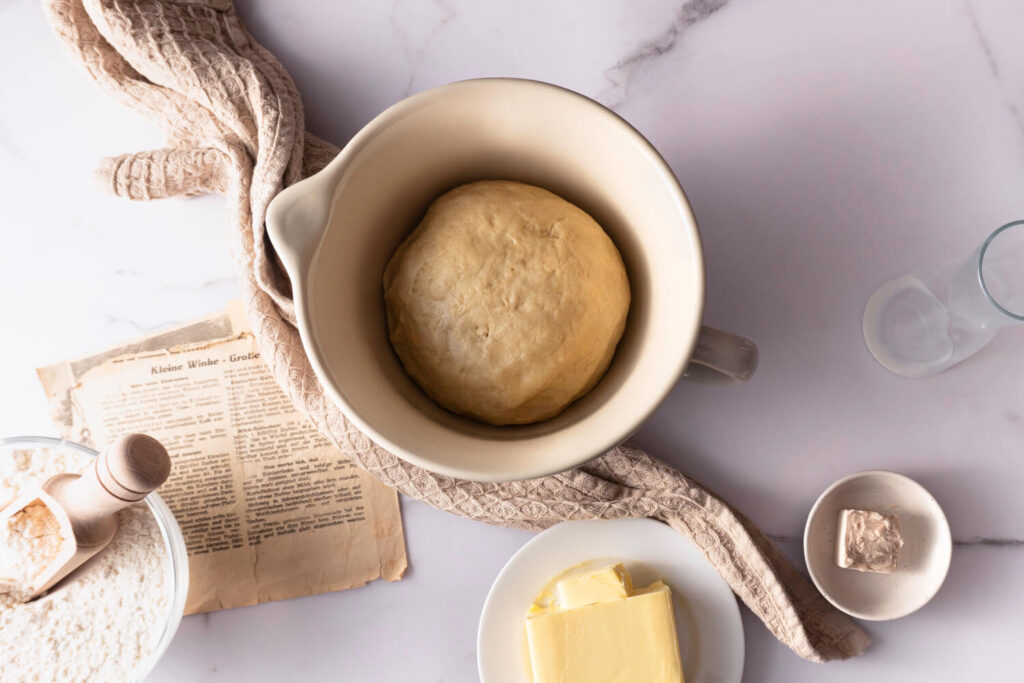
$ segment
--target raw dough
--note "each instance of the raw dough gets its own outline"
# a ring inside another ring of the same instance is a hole
[[[629,285],[621,256],[612,241],[586,212],[544,189],[512,181],[480,181],[457,187],[435,200],[417,229],[400,245],[384,271],[385,300],[391,341],[408,374],[436,401],[452,411],[498,425],[531,423],[553,417],[595,385],[608,367],[624,328],[630,300]]]

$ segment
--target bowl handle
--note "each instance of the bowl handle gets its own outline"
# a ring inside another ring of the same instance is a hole
[[[267,233],[292,282],[293,291],[298,295],[308,273],[309,267],[327,228],[334,194],[328,186],[331,180],[323,171],[283,190],[274,197],[268,206],[266,218]]]
[[[728,384],[746,381],[753,375],[758,363],[758,349],[754,343],[743,337],[709,327],[703,326],[683,377],[688,380],[704,383],[717,384]]]

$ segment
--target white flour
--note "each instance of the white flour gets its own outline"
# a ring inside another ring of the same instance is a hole
[[[57,519],[46,505],[36,501],[8,518],[0,529],[0,597],[6,589],[11,597],[19,601],[26,600],[32,595],[35,578],[55,560],[64,542]],[[4,587],[5,582],[9,588]]]
[[[163,537],[146,503],[139,503],[119,513],[119,530],[107,548],[51,593],[31,603],[17,604],[0,593],[0,680],[4,683],[122,683],[135,680],[140,667],[154,649],[167,619],[170,600],[169,561]],[[92,460],[79,453],[56,449],[41,449],[0,452],[0,506],[15,497],[22,490],[60,472],[82,472]]]

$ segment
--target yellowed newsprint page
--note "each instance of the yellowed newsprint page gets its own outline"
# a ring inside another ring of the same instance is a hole
[[[101,449],[123,433],[146,432],[163,442],[172,457],[172,475],[159,492],[176,516],[189,550],[190,582],[186,615],[357,587],[379,578],[398,581],[408,565],[397,493],[373,479],[332,447],[303,415],[296,411],[264,365],[240,305],[233,301],[228,310],[89,356],[37,370],[49,399],[53,420],[64,438]]]

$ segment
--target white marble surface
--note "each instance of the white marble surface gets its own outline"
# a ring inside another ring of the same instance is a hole
[[[529,76],[573,88],[611,105],[657,144],[684,184],[702,227],[709,270],[708,323],[748,335],[760,344],[763,366],[750,385],[732,390],[679,385],[636,440],[710,486],[754,518],[801,565],[799,538],[811,502],[830,481],[855,470],[878,467],[906,472],[929,487],[947,511],[957,543],[947,584],[931,604],[905,620],[868,626],[877,642],[861,659],[822,666],[805,663],[783,647],[746,611],[747,681],[1012,680],[1024,627],[1024,329],[1005,330],[983,353],[933,380],[910,381],[888,374],[869,357],[858,330],[863,303],[877,284],[917,263],[965,255],[998,225],[1024,216],[1024,9],[1017,0],[909,1],[735,0],[481,3],[470,0],[423,0],[275,3],[244,0],[239,9],[257,36],[286,64],[305,97],[309,129],[339,144],[402,95],[449,81],[488,75]],[[32,0],[0,1],[0,185],[5,211],[0,269],[5,319],[0,364],[0,434],[53,433],[32,368],[217,309],[237,292],[219,197],[136,205],[103,196],[91,184],[90,171],[100,156],[161,145],[157,131],[107,98],[68,63]],[[404,499],[411,569],[402,583],[188,618],[151,680],[474,681],[477,612],[496,572],[529,535],[476,524]]]

